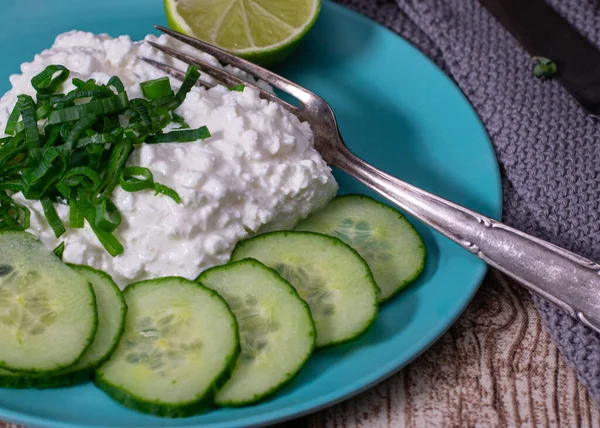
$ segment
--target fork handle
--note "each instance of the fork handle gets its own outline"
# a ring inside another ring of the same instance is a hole
[[[360,159],[345,149],[337,157],[335,165],[400,207],[494,267],[521,283],[530,290],[544,297],[565,310],[572,316],[579,319],[587,326],[600,333],[600,265],[548,242],[529,235],[490,218],[425,191],[398,179],[376,168]]]

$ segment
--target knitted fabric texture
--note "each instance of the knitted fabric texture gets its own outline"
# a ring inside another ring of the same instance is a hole
[[[480,116],[493,142],[501,169],[504,193],[503,221],[507,224],[594,260],[600,260],[600,123],[588,117],[582,109],[556,81],[540,81],[533,76],[531,58],[511,35],[475,0],[338,0],[344,4],[390,28],[418,47],[450,75],[468,98]],[[535,295],[533,299],[540,314],[560,350],[595,399],[600,401],[600,337],[553,305]],[[596,46],[600,46],[600,4],[586,0],[548,0],[552,6]]]

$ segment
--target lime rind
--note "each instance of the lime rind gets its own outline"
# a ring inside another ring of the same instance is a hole
[[[189,24],[177,9],[177,0],[164,0],[164,7],[166,12],[167,22],[170,28],[193,37],[201,38],[205,41],[223,48],[232,53],[260,65],[269,65],[281,61],[287,57],[292,53],[299,43],[312,27],[318,18],[321,8],[321,0],[314,0],[312,3],[312,9],[305,23],[296,29],[288,36],[277,43],[264,47],[259,47],[255,46],[241,49],[227,48],[221,46],[213,40],[208,40],[197,35]]]

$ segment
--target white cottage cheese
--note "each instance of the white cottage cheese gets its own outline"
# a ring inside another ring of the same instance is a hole
[[[36,234],[48,248],[53,248],[62,240],[66,244],[64,259],[68,262],[88,265],[106,271],[121,285],[139,280],[175,274],[192,279],[208,267],[226,262],[237,242],[253,233],[293,227],[297,221],[325,205],[337,192],[337,185],[329,168],[315,149],[310,127],[277,105],[259,98],[257,92],[247,88],[241,93],[218,86],[209,90],[194,88],[176,111],[193,128],[206,125],[212,134],[210,139],[192,143],[141,145],[131,155],[128,164],[149,167],[157,181],[175,189],[183,201],[179,205],[166,196],[155,196],[152,191],[129,193],[117,187],[111,197],[122,214],[122,222],[115,234],[126,248],[123,254],[113,258],[105,251],[88,225],[83,229],[69,229],[58,241],[46,222],[39,201],[25,201],[20,193],[13,197],[32,209],[30,232]],[[164,76],[162,72],[140,60],[137,56],[147,56],[186,69],[180,62],[171,60],[145,43],[133,43],[127,35],[118,38],[75,31],[59,36],[52,47],[21,66],[22,74],[11,76],[12,89],[0,99],[0,126],[2,130],[19,93],[35,94],[29,80],[49,64],[64,64],[71,72],[71,76],[106,83],[112,75],[120,76],[131,99],[140,96],[139,82]],[[165,36],[146,38],[184,50],[188,48]],[[68,206],[56,205],[59,215],[68,225]],[[218,67],[218,61],[205,54],[197,54]],[[70,83],[61,90],[71,90]]]

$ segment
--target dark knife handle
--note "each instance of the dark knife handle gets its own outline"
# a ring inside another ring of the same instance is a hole
[[[549,5],[543,0],[480,0],[481,4],[509,31],[532,56],[540,56],[549,58],[557,64],[558,68],[557,77],[561,83],[590,114],[600,115],[600,52],[596,48]]]

